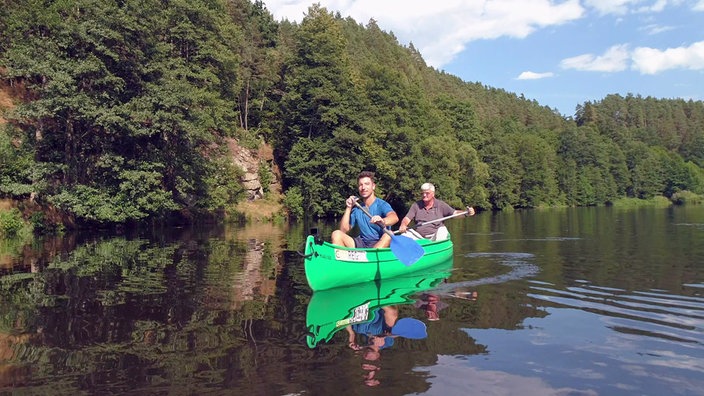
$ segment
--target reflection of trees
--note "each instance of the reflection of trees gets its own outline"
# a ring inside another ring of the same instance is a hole
[[[15,384],[21,384],[23,380],[30,372],[30,367],[26,365],[7,364],[14,359],[16,349],[25,347],[32,336],[31,334],[22,334],[16,335],[0,332],[0,389],[11,386]]]
[[[85,244],[55,259],[38,273],[15,273],[0,278],[0,349],[0,388],[25,385],[36,391],[108,390],[114,392],[144,388],[183,392],[195,391],[207,385],[218,387],[262,386],[263,381],[253,379],[265,376],[271,393],[281,393],[288,385],[291,372],[305,373],[307,368],[299,363],[307,354],[314,365],[314,354],[299,340],[304,331],[300,318],[305,317],[305,308],[296,289],[300,287],[281,264],[281,237],[260,239],[241,233],[227,238],[195,235],[168,241],[151,242],[144,239],[115,238]],[[121,385],[109,389],[111,383]]]
[[[81,243],[75,250],[54,253],[52,261],[38,266],[39,272],[14,273],[0,278],[0,337],[4,335],[7,354],[0,358],[0,393],[11,387],[33,393],[142,393],[173,393],[194,394],[225,389],[256,394],[291,394],[309,391],[313,394],[327,394],[361,386],[361,359],[348,349],[345,341],[308,349],[303,338],[306,332],[304,321],[309,295],[300,258],[296,252],[303,232],[287,233],[274,227],[252,229],[247,227],[210,231],[184,230],[172,236],[160,231],[159,240],[131,236]],[[481,289],[479,301],[445,300],[450,304],[439,322],[430,323],[427,340],[399,340],[391,350],[383,351],[379,377],[383,384],[399,383],[405,394],[428,390],[427,372],[413,372],[413,366],[433,365],[439,353],[483,354],[483,348],[457,327],[514,327],[527,312],[511,312],[520,291],[504,300],[487,286]],[[423,314],[409,304],[406,317]],[[507,311],[499,317],[491,315],[503,309]]]
[[[0,277],[4,274],[16,272],[27,271],[36,272],[41,270],[56,257],[64,252],[74,249],[77,243],[80,238],[79,234],[68,234],[64,235],[47,235],[40,237],[29,236],[12,238],[0,238]]]

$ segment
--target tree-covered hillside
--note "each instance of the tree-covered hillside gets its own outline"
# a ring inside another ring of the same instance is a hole
[[[428,67],[413,45],[401,46],[392,33],[381,30],[372,19],[362,24],[313,4],[301,23],[276,22],[260,1],[237,0],[111,1],[75,0],[3,0],[0,15],[0,77],[5,87],[15,92],[16,107],[2,115],[8,120],[0,134],[0,195],[20,199],[31,197],[42,205],[56,207],[84,222],[110,223],[169,217],[176,213],[207,213],[230,206],[242,198],[239,173],[229,159],[226,140],[233,138],[249,148],[267,142],[274,147],[276,161],[283,174],[284,201],[293,215],[333,216],[342,210],[344,197],[355,193],[356,173],[368,169],[377,172],[379,193],[400,209],[415,200],[420,183],[431,180],[438,188],[438,195],[455,206],[470,204],[486,210],[561,205],[600,205],[626,197],[649,198],[660,194],[677,201],[690,192],[704,195],[704,103],[614,95],[579,107],[573,119],[513,93],[460,79]]]

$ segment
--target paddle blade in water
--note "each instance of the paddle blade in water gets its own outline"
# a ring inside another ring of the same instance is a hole
[[[410,339],[423,339],[427,337],[427,331],[425,323],[417,319],[413,318],[402,318],[397,321],[391,330],[392,335],[397,336],[404,337]]]
[[[424,254],[423,247],[414,240],[405,236],[393,236],[392,238],[390,247],[393,253],[404,265],[409,266],[413,264],[421,258]]]

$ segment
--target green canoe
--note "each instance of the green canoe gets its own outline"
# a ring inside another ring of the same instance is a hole
[[[305,243],[304,258],[305,273],[309,285],[313,291],[323,290],[352,285],[376,280],[408,275],[418,271],[422,271],[452,259],[453,253],[453,244],[450,238],[442,241],[420,240],[416,241],[423,247],[424,253],[420,259],[410,266],[406,266],[398,260],[390,248],[348,248],[335,245],[321,240],[314,235],[309,235]]]
[[[413,304],[415,301],[413,296],[421,292],[435,287],[450,276],[453,260],[451,258],[431,268],[427,268],[423,271],[417,271],[405,276],[368,282],[351,286],[319,291],[314,292],[309,302],[306,316],[307,332],[307,343],[310,348],[314,348],[319,342],[328,342],[335,333],[349,325],[373,320],[376,308],[392,305]]]

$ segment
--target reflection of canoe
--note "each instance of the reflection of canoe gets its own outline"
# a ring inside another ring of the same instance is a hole
[[[401,263],[389,248],[375,249],[347,248],[331,244],[316,238],[314,235],[309,235],[305,243],[305,272],[308,283],[313,291],[322,290],[400,276],[405,276],[418,271],[422,271],[451,259],[453,254],[453,244],[450,238],[442,241],[419,240],[418,243],[424,248],[424,255],[412,265],[408,266]]]
[[[453,262],[451,258],[429,269],[404,276],[368,282],[356,285],[314,292],[309,303],[306,316],[308,333],[307,341],[308,346],[312,348],[322,341],[328,342],[336,332],[351,324],[366,322],[374,319],[374,312],[376,308],[390,305],[413,304],[414,300],[410,298],[413,294],[436,287],[441,282],[449,276]]]

